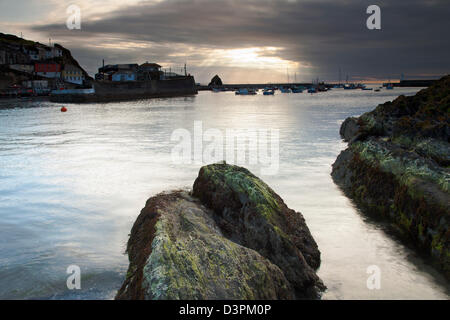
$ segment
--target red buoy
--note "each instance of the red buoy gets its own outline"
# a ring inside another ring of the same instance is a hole
[[[66,112],[67,110],[67,108],[63,106],[61,109],[61,112]]]

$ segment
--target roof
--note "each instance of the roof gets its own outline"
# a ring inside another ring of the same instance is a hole
[[[74,65],[70,64],[66,64],[65,66],[64,64],[64,70],[69,71],[67,70],[76,71],[81,71],[81,68],[78,67]]]
[[[47,61],[43,62],[34,62],[34,65],[59,65],[59,63],[52,61]]]
[[[131,69],[133,67],[138,67],[138,64],[132,63],[128,63],[130,64],[119,64],[117,65],[118,69]]]
[[[135,74],[135,72],[130,70],[120,70],[114,73],[112,74]]]
[[[140,67],[155,67],[160,68],[162,67],[158,64],[154,63],[149,63],[147,62],[142,64],[141,63]]]

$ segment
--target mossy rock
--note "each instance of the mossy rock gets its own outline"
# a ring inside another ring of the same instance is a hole
[[[209,208],[215,212],[213,216],[218,225],[227,237],[244,246],[254,249],[277,265],[283,272],[299,293],[312,290],[318,285],[320,286],[320,282],[314,271],[320,264],[320,252],[309,230],[301,213],[288,208],[281,198],[266,184],[245,168],[222,163],[202,167],[193,187],[193,195],[198,198]]]
[[[284,299],[319,298],[324,286],[314,271],[320,264],[320,254],[301,214],[289,209],[271,188],[244,168],[222,164],[215,164],[201,168],[191,196],[185,191],[163,193],[149,199],[133,226],[127,248],[130,264],[125,280],[115,299]],[[217,205],[225,205],[219,212]],[[209,200],[214,199],[214,206]]]
[[[428,254],[449,279],[450,277],[450,234],[449,230],[450,216],[450,115],[449,111],[450,101],[450,76],[446,76],[428,88],[411,97],[400,96],[392,102],[388,102],[378,106],[375,110],[364,114],[358,118],[348,118],[341,128],[341,135],[349,143],[349,147],[340,154],[333,165],[332,176],[334,180],[357,205],[365,212],[391,219],[414,244],[420,250]],[[347,130],[349,122],[357,123],[359,127],[357,131]]]

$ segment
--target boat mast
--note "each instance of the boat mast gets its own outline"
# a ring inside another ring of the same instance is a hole
[[[339,66],[339,86],[341,86],[341,69]]]

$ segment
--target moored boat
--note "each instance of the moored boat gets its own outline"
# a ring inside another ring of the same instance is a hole
[[[257,93],[254,89],[250,88],[240,88],[234,93],[237,95],[256,95]]]
[[[345,84],[344,87],[345,90],[352,90],[356,89],[356,86],[353,84]]]
[[[293,93],[302,93],[303,91],[303,87],[298,86],[295,86],[291,87],[292,94]]]

